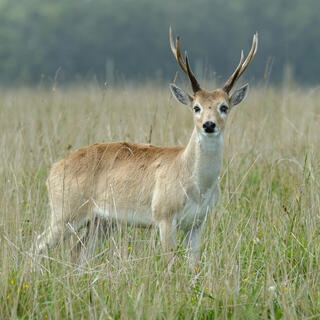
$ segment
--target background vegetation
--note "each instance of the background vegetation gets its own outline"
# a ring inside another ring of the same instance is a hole
[[[229,76],[238,61],[241,49],[248,51],[254,31],[259,31],[260,43],[257,57],[250,67],[250,77],[260,81],[271,71],[271,82],[279,83],[288,69],[297,82],[315,85],[319,82],[320,66],[318,62],[320,55],[319,41],[320,37],[320,2],[316,0],[239,0],[235,1],[213,0],[164,0],[160,1],[136,0],[0,0],[0,83],[5,84],[19,83],[24,84],[50,82],[59,69],[59,81],[67,81],[92,80],[96,77],[99,83],[124,79],[134,81],[152,79],[167,81],[173,78],[177,69],[174,59],[169,51],[168,36],[168,28],[171,23],[176,34],[181,34],[183,48],[187,48],[190,54],[192,65],[199,76],[224,80]]]
[[[108,89],[93,86],[51,91],[40,89],[0,90],[0,115],[0,314],[3,319],[229,319],[315,319],[320,317],[320,275],[319,216],[320,146],[318,130],[320,123],[320,95],[317,90],[285,89],[277,91],[266,88],[252,90],[246,102],[235,109],[230,116],[225,135],[225,150],[222,176],[222,197],[217,209],[207,222],[202,243],[202,263],[196,275],[188,269],[183,245],[178,247],[173,268],[169,271],[164,263],[157,230],[135,229],[123,227],[91,255],[84,249],[82,264],[76,264],[71,260],[68,248],[64,246],[51,250],[48,256],[37,262],[42,270],[33,270],[32,260],[28,253],[37,236],[47,223],[48,202],[45,185],[46,177],[51,164],[78,147],[100,141],[128,140],[147,143],[152,128],[152,143],[163,145],[186,144],[192,130],[192,117],[185,108],[173,101],[167,88],[149,86]]]
[[[319,205],[320,157],[320,94],[317,87],[320,71],[319,57],[320,5],[319,0],[239,0],[235,1],[213,0],[154,1],[144,0],[0,0],[0,319],[149,319],[315,319],[320,318],[320,233]],[[182,38],[182,47],[188,49],[193,67],[199,78],[210,81],[203,87],[214,88],[230,75],[238,61],[241,48],[248,52],[254,31],[258,31],[260,40],[258,54],[245,75],[256,87],[251,89],[247,101],[232,112],[226,129],[221,201],[207,223],[202,244],[202,259],[200,268],[191,272],[186,264],[184,246],[178,246],[174,266],[169,271],[163,259],[157,230],[134,229],[123,226],[98,248],[92,252],[83,247],[82,263],[75,263],[70,256],[69,244],[64,244],[33,264],[30,249],[47,223],[48,200],[44,183],[51,165],[79,147],[96,142],[126,140],[164,145],[186,145],[192,130],[191,114],[170,97],[168,88],[162,84],[173,79],[178,68],[169,50],[168,31],[169,24]]]

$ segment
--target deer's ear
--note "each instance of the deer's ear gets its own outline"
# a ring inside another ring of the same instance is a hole
[[[174,84],[172,82],[169,86],[172,93],[172,94],[177,101],[185,105],[190,106],[193,100],[193,98],[183,90]]]
[[[234,106],[240,103],[247,97],[249,87],[248,83],[237,90],[233,93],[230,99],[231,105]]]

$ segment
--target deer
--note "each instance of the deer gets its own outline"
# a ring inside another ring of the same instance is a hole
[[[188,94],[172,82],[169,86],[173,97],[191,111],[195,123],[190,139],[186,146],[161,147],[148,144],[139,144],[124,142],[98,143],[78,149],[65,158],[53,164],[46,182],[51,212],[47,229],[38,238],[37,253],[42,254],[46,249],[54,246],[71,232],[68,225],[77,230],[98,217],[110,221],[135,226],[156,226],[160,232],[160,239],[164,252],[175,252],[177,231],[181,230],[184,234],[185,242],[191,267],[197,266],[200,260],[201,238],[206,220],[218,203],[220,196],[219,178],[222,168],[223,140],[225,126],[230,111],[246,98],[249,86],[246,84],[231,94],[231,90],[236,82],[245,71],[257,52],[258,42],[258,33],[254,34],[251,48],[245,60],[242,50],[239,64],[221,89],[210,91],[202,89],[190,67],[187,51],[184,60],[181,54],[179,36],[173,41],[171,26],[168,31],[171,50],[179,65],[190,81],[193,94]]]

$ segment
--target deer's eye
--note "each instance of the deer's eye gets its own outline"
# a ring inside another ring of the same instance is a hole
[[[221,105],[223,106],[220,106],[220,112],[225,113],[227,113],[228,109],[229,108],[225,105]]]
[[[194,108],[193,108],[196,113],[200,112],[200,110],[201,110],[199,106],[194,106]]]

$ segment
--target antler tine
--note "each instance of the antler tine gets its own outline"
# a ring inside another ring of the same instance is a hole
[[[229,93],[232,88],[234,84],[240,77],[246,69],[254,57],[257,51],[258,43],[258,33],[255,33],[253,37],[252,46],[249,53],[244,62],[243,61],[243,50],[241,53],[241,57],[240,62],[235,71],[224,85],[223,90],[228,93]]]
[[[179,35],[176,39],[176,45],[175,47],[172,35],[172,30],[170,25],[169,32],[169,38],[171,50],[181,68],[187,75],[191,83],[192,87],[194,93],[200,90],[201,90],[200,86],[192,72],[189,63],[188,59],[187,54],[185,54],[185,58],[186,62],[183,60],[180,49],[180,40]]]
[[[180,38],[178,35],[176,38],[176,52],[177,56],[176,57],[180,66],[187,75],[188,75],[188,71],[182,57],[180,49]]]
[[[252,46],[250,51],[248,55],[241,68],[241,70],[238,77],[240,77],[242,74],[246,69],[250,62],[251,62],[257,51],[258,41],[258,34],[256,33],[253,38]]]
[[[179,35],[176,39],[176,45],[175,47],[172,35],[172,30],[170,25],[169,32],[169,37],[171,50],[176,59],[180,66],[187,75],[188,75],[188,72],[186,67],[181,56],[180,49],[180,42]]]
[[[189,79],[190,79],[192,87],[194,93],[201,90],[201,88],[195,77],[192,72],[189,64],[189,60],[186,52],[185,54],[185,58],[187,70]]]
[[[238,78],[239,73],[241,69],[243,62],[244,58],[243,51],[242,49],[241,52],[240,61],[236,69],[229,79],[228,79],[223,88],[224,91],[228,93],[229,93],[233,86],[235,82]]]

